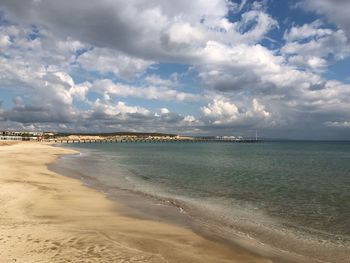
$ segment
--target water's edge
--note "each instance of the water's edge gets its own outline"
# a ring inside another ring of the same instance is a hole
[[[103,193],[111,200],[116,201],[124,207],[122,212],[129,216],[146,218],[152,220],[163,221],[189,228],[208,239],[223,243],[231,246],[235,249],[243,249],[266,258],[272,259],[275,262],[284,262],[288,263],[301,262],[329,262],[326,260],[311,259],[311,257],[301,256],[302,253],[296,249],[297,253],[292,252],[294,244],[290,240],[296,237],[288,236],[286,238],[285,233],[280,233],[280,238],[279,243],[283,242],[288,245],[278,248],[270,245],[268,238],[265,241],[263,236],[258,233],[266,231],[263,224],[256,226],[254,231],[249,223],[233,225],[227,225],[219,228],[223,224],[215,223],[215,211],[209,212],[194,206],[189,203],[182,200],[167,198],[162,198],[137,191],[115,187],[109,187],[103,184],[96,179],[64,165],[61,158],[77,158],[77,155],[69,156],[60,157],[57,162],[49,165],[49,169],[66,176],[81,180],[87,186],[93,188]],[[78,155],[78,158],[89,158],[89,156]],[[79,147],[74,149],[80,151]],[[205,213],[205,217],[201,216]],[[290,250],[285,247],[291,248]]]

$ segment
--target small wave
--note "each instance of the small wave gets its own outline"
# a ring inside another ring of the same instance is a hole
[[[339,242],[333,242],[330,236],[299,225],[294,224],[280,218],[271,217],[260,208],[252,203],[240,200],[228,199],[227,195],[218,193],[209,189],[204,189],[202,195],[198,194],[197,189],[190,185],[180,186],[168,185],[156,180],[149,176],[135,172],[126,165],[120,165],[116,162],[111,162],[111,157],[104,159],[104,152],[84,150],[84,154],[72,158],[66,155],[65,160],[72,160],[67,164],[72,167],[72,162],[81,173],[81,161],[84,160],[84,164],[91,165],[91,171],[85,167],[84,172],[80,179],[90,187],[98,188],[109,196],[113,196],[114,191],[123,190],[129,191],[139,196],[141,200],[145,198],[153,198],[158,205],[171,206],[176,208],[182,214],[189,216],[194,223],[194,228],[198,231],[220,237],[228,241],[248,248],[253,242],[255,246],[261,247],[262,253],[272,253],[293,255],[300,259],[301,255],[315,259],[315,262],[348,262],[343,260],[350,253],[348,244],[343,237],[338,236]],[[95,169],[100,165],[104,168],[98,174]],[[190,192],[199,196],[188,196]],[[340,259],[335,261],[334,258]]]

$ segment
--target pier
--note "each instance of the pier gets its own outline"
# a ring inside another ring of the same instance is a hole
[[[88,139],[76,140],[62,140],[60,139],[50,140],[56,143],[65,143],[69,144],[78,143],[180,143],[178,142],[185,143],[260,143],[264,141],[261,139],[238,139],[234,140],[230,139],[213,139],[195,138],[190,140],[188,139],[150,139],[135,138],[131,139],[92,139],[86,140]]]
[[[72,144],[75,143],[260,143],[264,140],[258,137],[256,131],[255,137],[232,136],[191,136],[160,133],[147,133],[127,132],[105,133],[77,133],[73,134],[67,133],[39,132],[4,131],[0,131],[0,140],[7,141],[15,140],[18,141],[29,141],[48,142]]]

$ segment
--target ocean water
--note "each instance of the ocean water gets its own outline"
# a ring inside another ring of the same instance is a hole
[[[60,160],[61,165],[76,167],[76,171],[82,179],[91,184],[97,182],[109,189],[117,188],[130,190],[139,194],[145,194],[164,200],[169,200],[190,216],[201,227],[227,239],[236,239],[243,236],[263,246],[270,246],[279,251],[298,255],[321,262],[350,262],[350,142],[326,142],[278,141],[251,144],[229,143],[113,143],[69,144],[64,146],[77,148],[82,154],[78,156],[68,156]]]

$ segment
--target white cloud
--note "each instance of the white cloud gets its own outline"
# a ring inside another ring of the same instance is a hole
[[[87,82],[83,82],[85,83],[76,84],[78,85],[73,85],[69,90],[70,94],[75,98],[80,101],[84,101],[87,102],[87,97],[86,99],[87,94],[91,88],[92,87],[91,83]]]
[[[198,122],[194,116],[192,115],[188,115],[184,117],[183,121],[187,123],[192,124]]]
[[[182,23],[175,23],[171,25],[166,34],[167,34],[167,44],[168,46],[173,45],[176,49],[176,46],[180,47],[184,47],[189,45],[193,45],[193,43],[200,43],[204,41],[205,39],[205,33],[201,31],[203,30],[200,28],[196,28],[196,27],[189,24],[190,23],[186,23],[180,22]]]
[[[160,86],[171,87],[175,87],[179,84],[178,83],[176,78],[164,79],[159,76],[159,75],[152,74],[145,76],[145,82],[151,85]]]
[[[259,10],[252,10],[247,12],[242,15],[242,19],[238,22],[234,23],[233,27],[237,30],[235,31],[240,33],[239,38],[240,42],[244,41],[252,43],[256,43],[263,39],[270,30],[278,26],[278,22],[269,15],[263,11]],[[254,28],[250,28],[252,23],[256,24],[252,27]],[[249,28],[249,30],[246,29]]]
[[[343,59],[350,54],[350,47],[346,36],[343,30],[334,30],[323,27],[322,22],[317,20],[312,23],[292,27],[289,31],[285,32],[284,37],[286,43],[280,51],[286,55],[293,55],[289,60],[291,64],[299,66],[305,66],[313,69],[324,68],[328,62],[325,61],[339,60]]]
[[[314,11],[319,14],[326,15],[329,21],[336,24],[347,33],[347,37],[350,38],[350,18],[349,14],[350,6],[350,2],[346,0],[303,0],[298,4],[305,9],[310,11]]]
[[[1,35],[0,38],[0,50],[4,50],[5,49],[11,44],[10,37],[7,35]]]
[[[265,110],[265,106],[261,104],[255,99],[252,100],[250,105],[245,105],[239,108],[235,103],[223,98],[218,97],[213,99],[208,105],[201,108],[204,115],[204,118],[214,125],[228,125],[226,124],[235,125],[244,125],[250,122],[263,121],[270,119],[271,113]]]
[[[311,69],[316,70],[324,69],[326,68],[328,63],[327,62],[325,59],[315,56],[309,56],[295,55],[288,58],[288,62],[292,65],[294,65],[298,67],[307,67]]]
[[[350,128],[350,121],[340,121],[342,122],[334,121],[327,121],[329,122],[325,122],[325,125],[330,127],[345,128]]]
[[[322,28],[322,23],[320,20],[316,20],[313,22],[308,24],[304,24],[301,26],[294,26],[284,33],[284,39],[290,42],[304,40],[310,38],[315,38],[313,37],[321,38],[325,36],[331,35],[334,31],[328,28]]]
[[[118,83],[114,83],[111,79],[96,80],[92,85],[92,90],[99,93],[106,94],[109,96],[122,97],[134,97],[147,99],[154,100],[163,100],[168,101],[172,100],[179,101],[195,101],[200,99],[201,97],[200,95],[182,92],[178,91],[174,89],[162,86],[134,86]]]
[[[103,73],[112,73],[121,78],[131,80],[144,73],[147,68],[154,63],[154,62],[132,57],[111,49],[101,48],[95,48],[91,50],[84,53],[78,57],[77,62],[81,64],[85,69],[92,71],[97,71]]]
[[[223,120],[227,121],[231,121],[238,118],[239,112],[238,107],[233,103],[228,102],[221,99],[214,99],[212,103],[209,103],[207,107],[202,107],[202,111],[204,115],[205,116],[214,119],[214,120],[214,123],[218,121],[215,119],[219,119],[219,121]]]
[[[103,103],[98,99],[93,103],[92,110],[95,114],[97,112],[103,114],[107,116],[112,116],[130,114],[134,114],[138,113],[139,114],[146,115],[150,114],[150,111],[142,107],[134,106],[129,106],[124,102],[120,101],[116,104],[115,105]]]
[[[160,111],[160,113],[164,115],[164,114],[168,114],[171,112],[166,108],[161,108]]]

